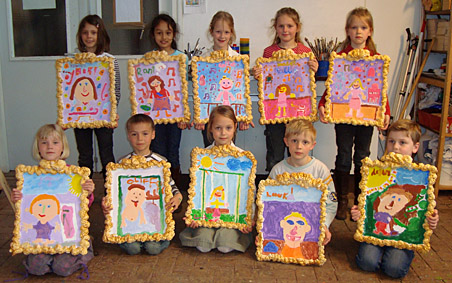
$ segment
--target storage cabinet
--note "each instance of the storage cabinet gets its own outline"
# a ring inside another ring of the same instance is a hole
[[[432,74],[422,74],[420,78],[419,82],[428,84],[443,88],[443,94],[442,107],[440,119],[440,123],[438,127],[432,125],[427,122],[432,120],[430,119],[418,119],[419,124],[425,128],[437,133],[439,135],[437,157],[435,164],[438,170],[438,176],[435,187],[435,195],[437,196],[439,190],[452,190],[452,185],[441,185],[440,180],[445,142],[446,137],[452,137],[452,133],[447,133],[446,129],[448,126],[448,117],[452,78],[452,40],[450,34],[452,30],[452,10],[443,10],[445,11],[430,12],[426,12],[427,15],[448,16],[449,24],[449,36],[446,37],[448,41],[447,50],[438,52],[434,50],[431,52],[445,53],[447,57],[447,62],[445,76],[444,78],[439,77]]]

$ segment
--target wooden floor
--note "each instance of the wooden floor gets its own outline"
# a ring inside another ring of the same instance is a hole
[[[102,243],[103,223],[104,219],[100,207],[100,200],[103,195],[103,184],[97,173],[94,179],[96,184],[95,201],[89,212],[91,224],[90,233],[94,238],[93,244],[96,256],[89,264],[90,282],[254,282],[329,282],[333,281],[352,282],[381,282],[392,281],[415,282],[452,282],[452,202],[452,191],[441,191],[437,203],[437,207],[440,213],[440,222],[431,239],[432,250],[424,255],[417,252],[408,275],[402,280],[393,280],[379,273],[366,273],[357,268],[354,260],[359,244],[352,239],[357,224],[349,220],[333,222],[331,227],[332,241],[326,248],[327,261],[322,267],[304,266],[256,261],[254,244],[245,253],[235,252],[224,254],[215,251],[203,254],[192,248],[181,247],[178,234],[185,227],[182,219],[186,206],[184,200],[182,212],[175,214],[176,224],[176,236],[171,242],[170,247],[157,256],[151,256],[146,254],[131,256],[124,254],[117,245]],[[13,227],[14,215],[3,192],[0,199],[0,281],[22,277],[14,272],[25,272],[22,263],[24,255],[11,256],[9,249]],[[69,282],[78,281],[77,277],[81,272],[76,272],[72,276],[65,278],[50,274],[38,277],[30,276],[25,281],[54,282]],[[14,188],[15,180],[12,174],[7,174],[8,183]]]

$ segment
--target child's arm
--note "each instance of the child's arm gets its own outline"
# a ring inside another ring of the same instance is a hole
[[[102,199],[102,200],[101,204],[102,210],[105,216],[108,215],[113,208],[112,206],[107,206],[106,202],[107,200],[105,195]]]
[[[18,188],[13,188],[12,191],[11,195],[11,199],[14,203],[22,199],[23,197],[23,196],[22,192],[17,189]]]
[[[434,209],[433,215],[427,216],[427,221],[429,225],[429,228],[432,230],[436,229],[437,225],[439,221],[439,214],[437,210],[438,209]]]
[[[325,246],[330,242],[332,236],[330,231],[329,230],[327,226],[325,226],[325,237],[323,243],[324,247]]]
[[[328,228],[336,216],[338,204],[337,201],[333,201],[333,199],[336,199],[331,195],[336,193],[334,185],[330,172],[329,174],[329,171],[326,171],[327,177],[322,177],[322,180],[325,180],[325,183],[328,184],[328,194],[326,202],[326,219],[325,224]],[[327,167],[326,170],[328,170]]]
[[[319,65],[317,60],[316,59],[316,58],[309,60],[308,63],[309,68],[314,72],[317,72],[318,68]]]
[[[181,203],[183,198],[182,194],[178,191],[177,193],[173,195],[173,196],[170,200],[166,205],[165,208],[171,212],[175,211],[179,206]]]
[[[319,118],[321,122],[326,124],[327,123],[328,123],[326,119],[325,118],[325,107],[323,106],[319,106]]]
[[[351,211],[351,217],[354,221],[358,221],[358,220],[361,216],[361,214],[359,210],[357,205],[353,205],[355,206],[352,206]]]
[[[88,192],[88,196],[89,202],[88,206],[91,206],[94,200],[94,197],[93,192],[95,188],[94,181],[93,183],[92,179],[88,179],[81,185],[83,190],[86,190]]]

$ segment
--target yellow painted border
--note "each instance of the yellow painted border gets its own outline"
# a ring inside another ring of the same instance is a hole
[[[223,146],[215,146],[210,149],[206,149],[195,147],[191,153],[191,159],[190,178],[191,180],[188,191],[188,205],[185,216],[186,218],[185,222],[188,226],[194,221],[200,226],[212,228],[217,228],[221,227],[237,229],[252,228],[252,220],[253,208],[255,193],[255,178],[257,162],[253,155],[250,151],[240,151],[230,145],[225,145]],[[213,155],[216,157],[225,157],[230,156],[235,158],[239,158],[244,156],[251,160],[252,165],[248,181],[248,195],[246,208],[247,212],[247,216],[244,218],[247,224],[224,222],[220,220],[216,222],[211,222],[204,220],[193,220],[191,213],[194,206],[193,199],[196,194],[195,187],[197,182],[196,173],[199,169],[197,162],[197,156],[201,154],[208,154]]]
[[[186,65],[186,55],[182,54],[172,56],[168,55],[165,51],[152,51],[145,54],[142,58],[138,59],[132,59],[128,60],[128,77],[130,92],[130,99],[132,114],[133,115],[137,114],[136,90],[134,76],[135,78],[135,70],[134,66],[140,64],[146,64],[144,65],[154,64],[160,62],[178,62],[179,66],[180,83],[181,89],[182,99],[181,101],[183,105],[184,109],[184,117],[180,117],[168,119],[156,119],[153,121],[157,124],[163,124],[183,122],[190,122],[191,115],[188,103],[188,87]]]
[[[93,53],[81,53],[75,54],[75,58],[65,58],[57,59],[55,64],[57,76],[57,105],[58,111],[57,124],[64,128],[100,128],[105,127],[116,128],[118,125],[117,118],[117,103],[115,93],[115,81],[114,58],[108,57],[109,56],[98,57]],[[63,118],[63,109],[64,109],[62,96],[63,94],[63,80],[60,75],[62,71],[62,68],[65,63],[78,64],[94,63],[95,62],[100,62],[108,64],[109,66],[107,70],[109,74],[110,82],[110,88],[109,88],[111,108],[110,118],[111,122],[98,120],[90,123],[86,122],[74,122],[64,123]]]
[[[112,172],[118,169],[145,169],[151,167],[161,167],[163,171],[163,187],[165,196],[164,199],[165,206],[173,196],[170,184],[171,174],[169,169],[170,167],[170,163],[163,161],[155,161],[157,160],[146,161],[145,156],[133,156],[129,159],[124,159],[119,163],[114,163],[110,162],[107,166],[107,176],[105,185],[106,189],[106,206],[112,206],[112,191],[118,188],[112,188]],[[166,209],[165,215],[166,229],[164,233],[155,233],[151,235],[145,233],[136,235],[130,235],[120,236],[112,232],[113,224],[111,214],[106,215],[105,224],[105,228],[103,236],[103,241],[107,243],[123,243],[127,242],[129,243],[139,241],[139,242],[152,241],[171,240],[175,234],[175,223],[173,219],[172,212]]]
[[[386,110],[388,84],[387,82],[387,78],[389,70],[390,58],[385,55],[378,55],[370,56],[369,50],[361,49],[355,49],[346,54],[338,55],[335,51],[330,54],[328,76],[325,84],[326,88],[325,119],[330,123],[343,123],[347,124],[371,126],[383,127],[384,123],[384,118]],[[362,60],[369,61],[381,60],[384,62],[382,71],[383,79],[383,84],[381,94],[381,105],[377,113],[377,119],[373,121],[364,121],[353,118],[335,119],[330,115],[331,111],[332,103],[330,98],[332,90],[331,87],[333,74],[334,60],[337,59],[344,59],[350,61],[358,61]]]
[[[328,189],[326,184],[319,178],[317,179],[313,178],[311,174],[303,173],[288,173],[286,172],[276,176],[276,180],[270,179],[262,180],[259,184],[256,203],[258,208],[257,217],[257,222],[256,226],[258,234],[257,239],[256,256],[259,261],[271,261],[287,263],[293,263],[303,265],[323,265],[326,260],[324,250],[323,242],[325,238],[325,225],[324,225],[326,218],[326,204]],[[314,187],[323,193],[320,200],[320,228],[321,232],[318,240],[319,254],[318,259],[306,259],[287,257],[278,254],[264,255],[262,254],[263,248],[263,234],[262,232],[264,219],[263,215],[264,205],[262,201],[262,196],[265,192],[266,186],[283,186],[286,185],[298,185],[305,188]]]
[[[412,162],[412,158],[409,156],[393,153],[389,153],[381,158],[381,161],[378,160],[372,161],[367,157],[363,160],[363,164],[361,170],[362,179],[360,183],[361,193],[358,198],[358,206],[361,216],[357,223],[357,229],[354,235],[354,239],[361,242],[365,242],[380,246],[392,246],[401,249],[407,249],[426,252],[430,249],[430,237],[433,232],[430,229],[426,219],[423,225],[425,231],[423,244],[412,244],[401,241],[391,240],[384,240],[371,236],[364,236],[364,221],[366,217],[365,213],[366,191],[366,186],[369,176],[369,167],[392,168],[405,168],[409,170],[414,170],[429,171],[428,186],[427,192],[429,204],[425,216],[430,216],[434,211],[436,204],[434,192],[434,186],[437,176],[437,169],[435,166],[426,164],[417,164]]]
[[[208,122],[208,118],[202,119],[200,118],[201,112],[200,106],[201,102],[199,96],[198,70],[197,65],[198,61],[210,63],[218,63],[224,61],[229,61],[233,62],[237,61],[242,61],[244,66],[244,75],[245,91],[244,96],[246,100],[246,116],[237,116],[237,122],[244,122],[248,123],[252,122],[252,104],[250,94],[249,96],[250,90],[249,82],[250,84],[249,73],[249,57],[246,55],[229,56],[227,51],[222,50],[213,52],[207,57],[199,57],[197,56],[193,57],[191,64],[193,81],[194,121],[196,123],[200,123],[205,124]]]
[[[309,73],[310,82],[309,87],[312,93],[311,98],[311,114],[306,117],[289,117],[270,119],[266,119],[265,115],[264,106],[264,79],[262,75],[258,77],[258,93],[259,99],[258,104],[261,117],[259,121],[262,125],[266,124],[287,123],[295,119],[302,119],[314,122],[317,120],[316,84],[315,81],[315,72],[309,68]],[[274,53],[271,58],[267,58],[261,57],[257,58],[256,63],[257,66],[261,66],[262,63],[276,62],[287,61],[294,61],[302,59],[307,57],[311,60],[315,58],[314,54],[311,52],[300,54],[296,54],[290,49],[288,50],[280,50]]]
[[[21,204],[22,200],[17,201],[15,204],[16,209],[15,214],[15,218],[13,234],[10,251],[14,255],[19,253],[30,254],[39,254],[43,253],[48,254],[55,254],[70,253],[73,255],[83,254],[81,255],[86,255],[90,244],[89,229],[90,224],[88,220],[88,213],[89,207],[88,192],[83,189],[80,198],[80,217],[81,221],[80,234],[80,245],[63,246],[59,244],[51,247],[46,245],[33,244],[27,243],[20,244],[21,232],[20,234],[21,216]],[[89,179],[90,169],[84,167],[72,166],[67,166],[64,160],[53,161],[41,160],[39,166],[34,166],[18,165],[16,168],[17,188],[19,191],[23,191],[24,179],[23,174],[37,175],[46,174],[79,174],[82,178],[82,183]]]

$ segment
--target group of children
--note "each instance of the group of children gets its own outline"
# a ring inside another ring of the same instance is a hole
[[[338,152],[334,171],[335,185],[329,170],[321,161],[309,155],[316,143],[316,131],[310,121],[294,120],[286,124],[266,125],[267,167],[271,179],[284,172],[303,172],[312,174],[314,178],[320,178],[328,185],[328,190],[325,245],[331,240],[329,227],[334,218],[345,219],[347,212],[347,200],[346,179],[351,169],[353,146],[355,150],[353,158],[355,173],[355,204],[351,211],[351,218],[356,221],[360,216],[356,201],[359,190],[361,160],[369,155],[373,127],[335,124]],[[182,130],[192,126],[187,123],[155,125],[149,115],[137,114],[128,119],[126,125],[127,137],[133,150],[126,158],[136,155],[145,156],[147,160],[168,160],[171,164],[172,177],[177,181],[170,180],[173,196],[165,208],[175,211],[182,202],[182,195],[177,188],[180,173],[179,150]],[[224,253],[234,250],[244,252],[252,242],[251,230],[246,229],[210,228],[200,227],[193,223],[179,234],[183,246],[195,247],[202,252],[208,252],[215,248]],[[399,278],[406,275],[414,255],[412,251],[361,243],[356,260],[357,264],[362,270],[375,271],[380,269],[391,277]],[[207,148],[224,145],[234,146],[234,141],[237,129],[244,130],[255,124],[238,123],[234,111],[230,106],[220,105],[211,111],[208,124],[196,124],[195,129],[203,130],[204,144]],[[301,22],[297,11],[292,8],[281,8],[271,22],[275,33],[273,44],[264,50],[263,56],[267,58],[280,49],[291,49],[298,54],[309,52],[309,48],[303,45],[300,38]],[[69,254],[55,255],[28,255],[23,263],[30,274],[40,275],[50,272],[66,276],[83,267],[93,256],[91,245],[88,254],[75,256]],[[373,31],[373,21],[370,12],[364,8],[357,8],[348,13],[345,29],[347,37],[341,53],[347,53],[356,48],[368,49],[373,54],[377,53],[371,38]],[[45,125],[39,129],[34,142],[35,159],[56,160],[68,158],[69,150],[64,131],[57,125]],[[92,52],[99,56],[109,56],[109,38],[102,20],[98,16],[90,15],[81,21],[77,35],[79,51]],[[419,146],[420,129],[413,121],[401,120],[392,124],[388,131],[386,151],[409,155],[415,154]],[[169,15],[158,15],[151,24],[150,38],[157,46],[158,50],[166,51],[170,56],[179,54],[176,43],[178,32],[177,25]],[[231,56],[238,55],[230,46],[235,36],[233,17],[228,12],[219,12],[214,15],[209,27],[209,32],[213,39],[213,45],[210,51],[227,50]],[[93,169],[92,158],[92,129],[82,130],[74,129],[79,153],[79,165]],[[94,130],[97,135],[104,175],[107,162],[114,162],[112,137],[113,129],[102,128]],[[124,243],[119,246],[129,254],[139,254],[143,248],[150,254],[157,254],[169,246],[169,241],[149,242]],[[91,205],[93,197],[94,183],[90,179],[81,186],[88,191]],[[435,229],[439,219],[437,210],[427,218],[431,229]],[[320,122],[326,123],[324,117],[325,93],[319,105]],[[314,58],[307,63],[314,72],[318,69],[318,63]],[[12,195],[15,202],[22,198],[22,193],[15,188]],[[387,104],[383,130],[389,125],[389,107]],[[119,72],[116,72],[117,100],[119,102]],[[102,199],[102,208],[106,215],[111,209]],[[263,72],[255,66],[254,74],[257,78]],[[289,148],[290,156],[284,160],[285,147]],[[339,210],[336,196],[337,191],[339,202]]]

